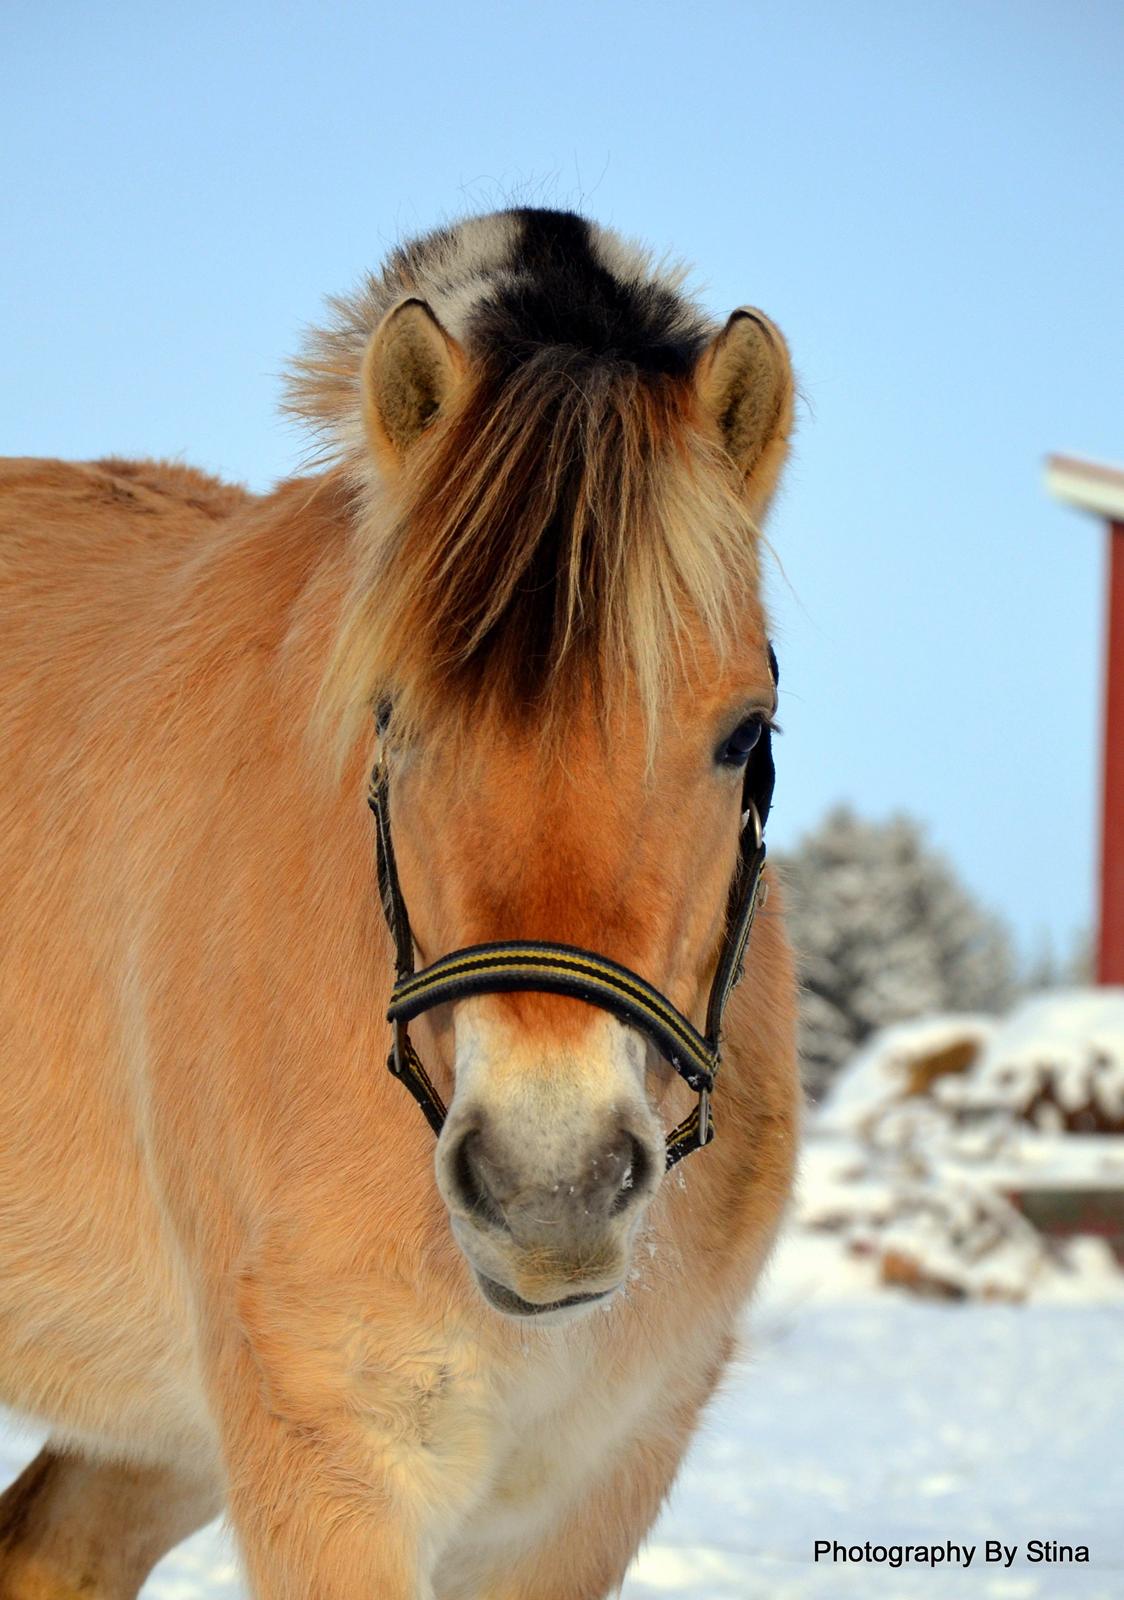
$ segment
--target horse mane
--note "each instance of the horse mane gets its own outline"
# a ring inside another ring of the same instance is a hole
[[[691,372],[714,327],[681,288],[682,274],[571,213],[514,210],[439,231],[394,252],[381,276],[368,278],[354,297],[333,301],[333,326],[314,334],[290,377],[288,407],[321,434],[325,455],[347,471],[359,491],[355,572],[320,701],[348,746],[370,704],[391,697],[397,731],[484,715],[531,721],[549,745],[585,696],[607,712],[624,684],[634,684],[651,741],[676,662],[701,633],[723,657],[757,578],[757,532],[722,449],[697,421]],[[466,379],[452,407],[415,444],[393,485],[380,480],[363,431],[360,367],[367,342],[385,312],[409,294],[423,297],[469,357]]]

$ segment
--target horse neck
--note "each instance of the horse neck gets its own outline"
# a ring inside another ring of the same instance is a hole
[[[289,480],[221,525],[204,547],[195,549],[175,572],[166,593],[167,613],[162,625],[179,669],[212,684],[217,695],[229,688],[223,677],[236,676],[239,663],[255,657],[264,663],[271,713],[288,727],[307,729],[325,663],[331,651],[355,564],[354,509],[344,475],[332,472],[314,477]]]

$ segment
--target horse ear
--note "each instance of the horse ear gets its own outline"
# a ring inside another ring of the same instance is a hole
[[[460,346],[445,331],[426,302],[411,297],[392,309],[383,319],[370,339],[362,365],[363,414],[369,441],[377,456],[395,465],[445,405],[458,384],[466,360]]]
[[[755,515],[763,511],[771,498],[785,460],[793,416],[794,380],[786,343],[774,324],[760,311],[745,307],[734,312],[723,329],[702,353],[696,368],[696,387],[703,410],[718,429],[724,447],[743,476]]]

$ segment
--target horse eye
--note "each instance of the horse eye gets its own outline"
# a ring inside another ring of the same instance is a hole
[[[764,723],[762,716],[754,716],[746,719],[736,727],[715,755],[719,764],[738,767],[745,765],[750,755],[760,740],[763,731]]]
[[[391,717],[392,707],[389,699],[382,699],[376,708],[375,717],[376,732],[380,737],[385,733]]]

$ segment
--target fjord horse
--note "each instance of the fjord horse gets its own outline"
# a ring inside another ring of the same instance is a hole
[[[259,1600],[590,1600],[614,1590],[662,1504],[703,1407],[732,1352],[742,1304],[770,1248],[791,1182],[797,1113],[793,976],[776,892],[755,921],[722,1030],[711,1142],[664,1178],[668,1129],[688,1118],[708,1075],[684,1066],[719,966],[731,894],[776,698],[759,586],[760,522],[786,455],[794,385],[783,339],[757,311],[713,325],[672,273],[606,230],[568,213],[516,210],[470,220],[402,247],[314,337],[292,376],[289,402],[324,438],[320,469],[258,498],[179,465],[11,461],[0,481],[0,847],[0,1401],[46,1426],[50,1443],[0,1499],[2,1600],[127,1600],[165,1550],[225,1507]],[[397,1040],[449,1108],[429,1125],[384,1062],[395,963],[415,989],[454,951],[460,979],[481,961],[485,988],[436,989]],[[405,955],[385,929],[363,787],[380,759],[383,905],[410,918]],[[534,980],[550,963],[605,983],[604,996]]]

